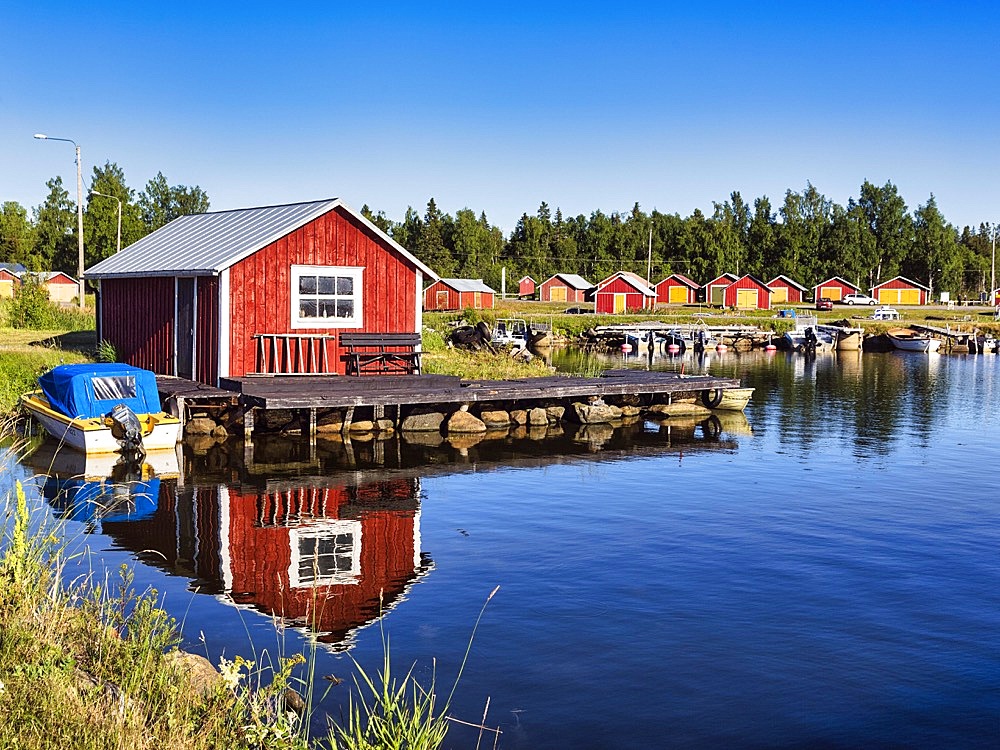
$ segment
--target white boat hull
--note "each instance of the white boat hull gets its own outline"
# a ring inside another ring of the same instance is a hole
[[[932,353],[938,351],[942,342],[938,339],[929,336],[919,335],[898,335],[888,332],[887,335],[896,350],[925,353]]]
[[[57,440],[87,454],[117,453],[121,447],[110,428],[98,419],[72,419],[52,410],[43,397],[37,394],[29,394],[22,398],[22,403],[27,412],[40,423],[47,433]],[[143,436],[143,447],[147,452],[174,448],[180,436],[180,421],[164,413],[147,415],[137,415],[142,423],[152,424],[151,430]]]

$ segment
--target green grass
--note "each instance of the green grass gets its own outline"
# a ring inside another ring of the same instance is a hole
[[[480,611],[451,689],[443,700],[437,696],[436,677],[426,686],[415,680],[413,667],[400,679],[390,672],[389,638],[383,630],[384,664],[373,676],[357,663],[349,709],[339,724],[329,719],[328,735],[310,738],[316,650],[272,660],[264,652],[250,661],[240,656],[221,660],[218,674],[206,683],[178,664],[179,625],[161,607],[157,590],[137,591],[128,565],[102,576],[75,572],[88,567],[67,552],[63,526],[41,521],[18,482],[10,494],[0,500],[0,748],[35,750],[46,748],[156,750],[341,750],[395,748],[434,750],[442,745],[450,723],[447,713],[470,652],[474,635],[494,589]],[[289,711],[285,699],[291,686],[307,697],[304,716]],[[11,444],[9,429],[0,423],[0,438]],[[304,677],[293,677],[293,670],[306,663]],[[5,454],[8,461],[20,450],[16,444]]]

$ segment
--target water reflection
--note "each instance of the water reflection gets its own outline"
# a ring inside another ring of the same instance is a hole
[[[677,452],[737,449],[731,435],[750,433],[746,418],[742,414],[696,420],[644,421],[635,419],[627,424],[522,428],[479,435],[446,436],[411,432],[395,438],[345,441],[338,435],[315,441],[264,435],[250,446],[238,441],[201,443],[178,454],[150,455],[151,463],[130,470],[107,458],[88,458],[48,441],[29,456],[44,498],[60,518],[83,523],[87,533],[101,533],[145,564],[189,581],[189,589],[314,632],[318,640],[337,650],[351,646],[354,633],[404,600],[411,586],[435,568],[430,553],[421,547],[421,478],[437,474],[501,469]]]

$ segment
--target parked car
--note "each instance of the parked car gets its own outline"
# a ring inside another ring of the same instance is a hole
[[[817,310],[824,311],[828,311],[833,309],[833,302],[830,298],[826,297],[821,297],[816,301],[815,308]]]
[[[851,305],[861,304],[874,306],[878,303],[875,299],[867,295],[859,293],[851,293],[844,295],[842,301],[844,304]]]

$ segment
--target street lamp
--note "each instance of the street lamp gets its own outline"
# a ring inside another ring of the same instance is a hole
[[[997,224],[993,222],[992,229],[992,244],[991,267],[991,283],[989,293],[991,306],[996,306],[997,304],[995,290],[996,290],[995,267],[995,260],[996,254],[995,250],[996,244]]]
[[[75,148],[77,172],[77,208],[78,230],[78,258],[79,308],[84,309],[84,250],[83,227],[82,188],[82,174],[81,151],[80,146],[71,139],[51,137],[41,133],[36,133],[33,138],[44,140],[64,141],[72,143]]]
[[[122,211],[122,201],[114,195],[105,194],[95,190],[91,190],[89,194],[110,198],[116,200],[118,203],[117,228],[117,247],[116,252],[120,252],[121,248],[121,233]]]

